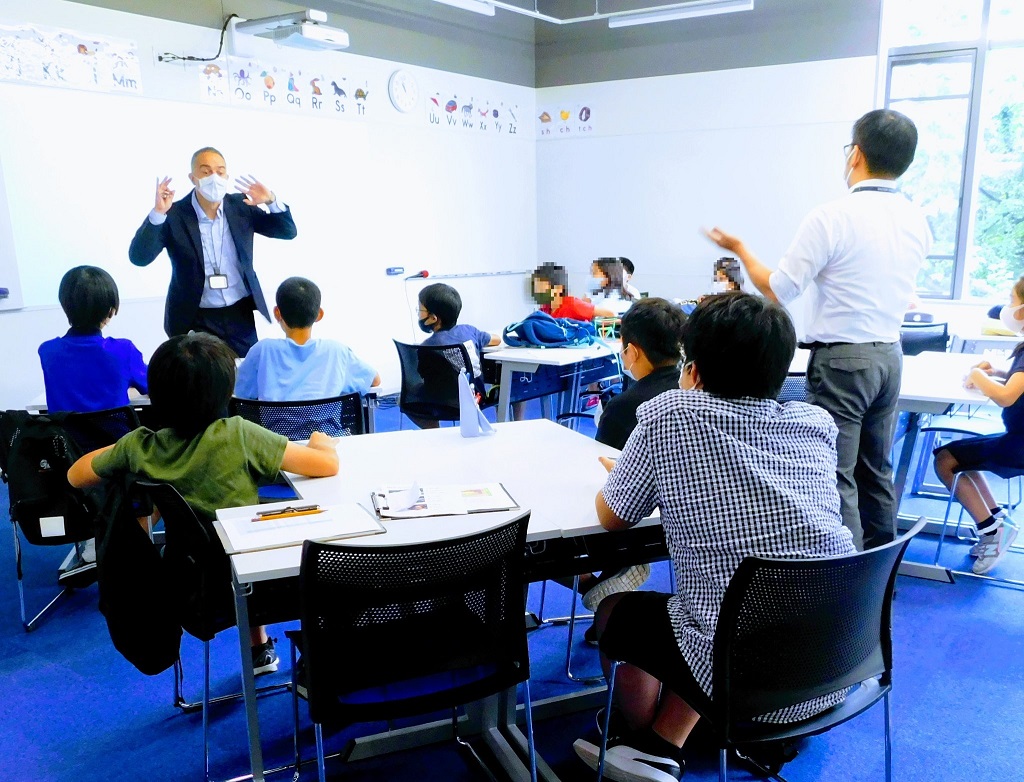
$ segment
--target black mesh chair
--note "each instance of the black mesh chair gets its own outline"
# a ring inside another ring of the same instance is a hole
[[[65,429],[83,452],[87,453],[114,443],[124,435],[138,428],[140,423],[137,413],[132,407],[126,406],[99,411],[83,413],[69,413],[63,423]]]
[[[95,567],[61,584],[61,591],[29,620],[23,581],[23,555],[19,529],[29,544],[43,546],[74,545],[79,556],[85,544],[95,537],[94,518],[96,510],[81,492],[73,489],[67,482],[66,475],[54,475],[52,493],[46,503],[32,511],[22,507],[19,513],[12,515],[17,580],[21,620],[25,631],[29,632],[50,608],[76,588],[87,586],[95,581]],[[61,425],[78,450],[78,454],[86,453],[114,443],[121,437],[139,426],[138,418],[134,410],[128,406],[93,412],[57,414],[63,416]],[[62,519],[61,535],[48,530],[44,533],[42,520],[46,517]]]
[[[425,419],[435,421],[458,421],[460,417],[458,378],[460,373],[469,371],[470,377],[474,375],[471,359],[465,345],[413,345],[394,341],[400,360],[402,380],[399,402],[400,411],[413,419]]]
[[[727,782],[727,756],[739,745],[752,745],[796,739],[822,733],[856,716],[883,699],[885,712],[885,765],[887,782],[891,780],[891,731],[889,701],[892,665],[891,605],[897,570],[911,539],[926,525],[923,516],[909,532],[891,543],[863,552],[835,557],[798,560],[746,557],[740,564],[727,587],[718,618],[713,647],[712,697],[704,703],[689,703],[707,721],[720,749],[719,781]],[[773,723],[756,720],[760,716],[852,687],[843,702],[809,719],[793,723]],[[603,735],[607,737],[616,670],[620,661],[612,661]],[[606,744],[602,741],[597,779],[602,777]],[[685,691],[666,680],[664,687]],[[762,769],[770,777],[780,779],[776,773]]]
[[[778,402],[783,403],[791,401],[797,401],[806,402],[806,375],[789,375],[785,379],[777,399]]]
[[[333,437],[364,434],[367,429],[361,395],[356,392],[345,395],[316,400],[280,402],[253,400],[233,397],[230,404],[231,414],[239,416],[285,436],[292,440],[308,440],[314,430]]]
[[[900,330],[900,338],[903,355],[914,356],[926,351],[945,352],[949,341],[948,324],[944,322],[932,323],[902,323]]]
[[[304,542],[300,574],[301,631],[287,633],[292,642],[293,694],[305,684],[310,716],[314,724],[320,781],[325,780],[322,724],[340,728],[356,723],[414,716],[452,708],[454,734],[460,745],[455,707],[504,691],[523,682],[532,778],[536,779],[529,687],[530,666],[524,621],[524,551],[529,512],[505,525],[489,531],[443,541],[401,546],[365,546]],[[300,766],[298,739],[298,695],[294,695],[296,771]],[[296,644],[302,645],[302,675],[296,674]],[[396,657],[395,649],[409,649]]]

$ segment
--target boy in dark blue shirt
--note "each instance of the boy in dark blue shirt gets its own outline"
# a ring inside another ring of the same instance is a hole
[[[418,324],[421,330],[430,335],[421,344],[443,346],[460,344],[465,346],[472,364],[473,384],[477,393],[482,395],[484,390],[481,365],[482,348],[500,344],[501,338],[466,324],[457,324],[462,307],[461,297],[457,290],[445,283],[434,283],[423,288],[419,293]],[[421,428],[438,428],[439,421],[417,417],[409,417]]]
[[[119,297],[115,282],[105,270],[91,266],[78,266],[67,272],[60,283],[58,298],[71,326],[66,335],[44,342],[38,349],[43,371],[47,406],[50,411],[90,412],[128,405],[128,388],[134,388],[143,394],[147,393],[146,366],[141,353],[129,339],[102,337],[102,329],[119,310]]]
[[[61,280],[57,296],[71,326],[66,335],[44,342],[38,349],[43,372],[47,407],[50,411],[93,412],[127,405],[129,387],[148,394],[146,365],[140,352],[129,339],[102,337],[102,329],[119,310],[119,294],[114,280],[105,270],[91,266],[78,266],[68,271]],[[69,586],[85,586],[95,577],[95,542],[91,540],[75,545],[59,570],[58,583]]]

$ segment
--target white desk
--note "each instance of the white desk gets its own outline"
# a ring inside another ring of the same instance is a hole
[[[497,422],[504,422],[508,420],[509,408],[511,402],[512,378],[514,372],[535,373],[541,366],[577,368],[567,394],[570,399],[578,398],[579,390],[579,365],[588,360],[616,355],[621,349],[621,344],[618,340],[605,343],[599,343],[583,348],[538,348],[506,347],[484,353],[484,359],[498,362],[501,368],[499,397],[497,411]],[[550,414],[546,409],[545,413],[550,418]]]
[[[148,407],[151,403],[148,395],[140,394],[135,388],[130,388],[128,392],[128,406],[139,408],[140,407]],[[47,409],[45,390],[37,394],[29,403],[25,405],[25,410],[29,412],[45,412]]]
[[[339,476],[317,479],[290,476],[303,499],[326,505],[358,501],[366,505],[370,491],[388,483],[398,485],[418,480],[424,483],[501,482],[522,508],[532,510],[527,540],[535,541],[600,532],[593,501],[607,473],[597,460],[599,455],[616,455],[617,451],[548,420],[531,420],[497,425],[494,437],[462,438],[457,427],[428,430],[412,430],[343,438],[338,443]],[[271,550],[232,555],[243,685],[253,780],[260,782],[264,777],[255,690],[247,632],[249,626],[247,596],[253,583],[295,576],[300,571],[301,545]],[[389,545],[441,539],[492,527],[516,517],[519,511],[461,516],[386,521],[386,534],[350,539],[346,543]],[[521,744],[523,740],[514,723],[514,692],[489,703],[476,718],[476,727],[514,780],[529,779],[528,772],[509,743]],[[558,780],[551,770],[538,759],[542,779]]]

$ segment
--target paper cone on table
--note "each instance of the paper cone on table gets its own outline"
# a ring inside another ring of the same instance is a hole
[[[467,373],[461,372],[459,376],[460,430],[463,437],[474,437],[490,435],[495,431],[478,406],[473,392],[469,382],[469,377]]]

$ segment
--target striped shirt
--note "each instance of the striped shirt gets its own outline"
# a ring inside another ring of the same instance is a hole
[[[602,492],[610,509],[626,523],[636,523],[659,508],[676,577],[676,589],[667,606],[679,647],[697,682],[711,695],[713,640],[722,599],[731,577],[744,557],[809,558],[854,553],[851,533],[842,524],[836,480],[836,427],[828,412],[808,404],[749,398],[724,399],[699,390],[665,392],[638,408],[638,423]],[[806,718],[844,699],[845,690],[765,716],[766,721],[787,722]]]

